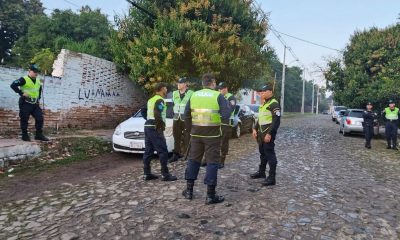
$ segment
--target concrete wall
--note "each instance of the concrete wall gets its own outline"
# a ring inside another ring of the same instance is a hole
[[[54,63],[52,76],[41,76],[43,87],[43,96],[40,102],[45,110],[45,128],[64,128],[62,127],[85,128],[114,127],[120,122],[128,117],[145,103],[144,95],[127,77],[117,72],[116,67],[112,62],[85,54],[71,52],[63,49]],[[0,133],[19,131],[18,102],[19,97],[10,87],[11,82],[25,75],[27,71],[20,69],[8,68],[0,67]],[[31,129],[33,129],[33,118],[30,122]]]

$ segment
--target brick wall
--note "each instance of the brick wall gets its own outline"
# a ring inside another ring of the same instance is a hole
[[[118,123],[127,118],[141,106],[145,103],[144,95],[127,77],[117,72],[115,65],[111,62],[85,54],[75,53],[63,49],[54,63],[52,76],[41,76],[43,87],[43,97],[40,102],[45,110],[45,128],[63,128],[67,127],[78,128],[86,128],[115,127]],[[25,70],[20,69],[0,67],[0,134],[7,132],[19,132],[18,101],[19,96],[10,88],[11,82],[27,74]],[[34,122],[32,118],[30,121],[30,129],[33,129]]]

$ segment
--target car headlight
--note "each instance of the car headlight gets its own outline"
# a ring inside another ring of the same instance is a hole
[[[168,137],[172,136],[173,132],[173,128],[171,127],[166,127],[164,133],[165,136]]]
[[[118,136],[119,135],[121,135],[122,131],[122,129],[120,125],[118,125],[115,130],[114,134]]]

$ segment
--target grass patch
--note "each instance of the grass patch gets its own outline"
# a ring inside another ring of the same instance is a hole
[[[42,145],[42,154],[38,157],[32,160],[24,161],[20,162],[20,164],[13,166],[14,170],[11,174],[17,175],[32,175],[61,166],[70,164],[76,162],[89,160],[96,156],[112,151],[111,143],[95,137],[85,137],[83,138],[68,138],[60,139],[49,144],[46,143]],[[7,177],[7,174],[1,174],[0,179]]]

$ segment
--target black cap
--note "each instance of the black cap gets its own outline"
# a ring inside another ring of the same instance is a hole
[[[396,103],[392,100],[389,100],[388,103],[389,104],[391,104]]]
[[[181,77],[183,78],[179,78],[177,82],[178,83],[186,83],[188,79],[185,77]]]
[[[370,102],[367,102],[367,105],[374,105]]]
[[[29,70],[30,70],[36,73],[40,71],[40,70],[37,64],[33,63],[29,65]]]
[[[273,90],[272,86],[271,86],[267,84],[263,85],[259,88],[255,90],[258,92],[260,92],[269,91],[267,90],[273,91]]]
[[[227,86],[225,82],[220,82],[217,86],[216,88],[220,90],[221,89],[227,88]]]

